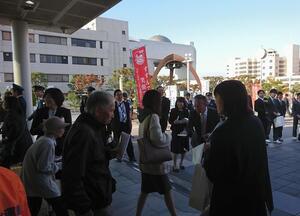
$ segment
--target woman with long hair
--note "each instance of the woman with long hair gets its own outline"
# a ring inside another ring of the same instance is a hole
[[[185,99],[186,98],[180,97],[176,99],[175,108],[171,109],[169,120],[170,125],[171,123],[172,136],[171,147],[171,151],[173,154],[173,171],[175,172],[179,172],[179,169],[184,169],[183,163],[184,157],[186,152],[189,151],[189,138],[187,132],[187,127],[189,115],[189,111],[188,111]],[[181,157],[181,158],[179,166],[177,166],[177,157],[180,153]]]
[[[2,166],[9,167],[14,164],[21,163],[23,160],[26,152],[32,143],[32,139],[28,130],[26,120],[25,120],[22,108],[17,98],[13,96],[9,96],[4,98],[4,108],[7,113],[5,117],[3,125],[1,131],[2,131],[1,154],[1,159]]]
[[[142,164],[140,161],[140,167],[142,178],[141,193],[139,197],[136,215],[141,216],[144,205],[146,200],[149,193],[157,192],[164,195],[166,205],[168,208],[171,215],[174,216],[176,215],[176,211],[174,205],[171,193],[171,188],[169,180],[167,174],[167,168],[164,163]],[[160,124],[161,102],[161,96],[159,92],[155,90],[150,90],[145,93],[143,100],[143,104],[144,108],[141,112],[139,116],[140,123],[139,128],[139,137],[145,137],[145,128],[149,128],[146,132],[151,145],[162,147],[169,145],[171,137],[167,134],[162,132]]]
[[[234,80],[228,80],[219,84],[215,89],[214,94],[216,99],[217,109],[219,114],[225,116],[225,121],[216,128],[210,137],[210,146],[206,153],[206,159],[204,165],[207,176],[213,184],[213,188],[210,205],[210,216],[228,215],[237,216],[237,215],[250,216],[265,216],[272,211],[273,207],[272,193],[270,181],[265,139],[263,126],[258,118],[254,116],[253,111],[249,108],[247,91],[245,87],[240,81]]]

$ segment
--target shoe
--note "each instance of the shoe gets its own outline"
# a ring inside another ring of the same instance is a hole
[[[173,172],[178,173],[179,173],[179,169],[174,167],[173,168]]]
[[[293,137],[293,140],[296,141],[299,139],[297,137]]]
[[[281,142],[285,141],[281,138],[279,138],[279,141]]]
[[[275,140],[276,141],[272,141],[274,142],[272,143],[281,144],[283,143],[279,140]]]
[[[180,169],[183,170],[186,168],[182,165],[181,167],[180,165]]]
[[[271,140],[270,139],[266,139],[266,143],[271,143]]]

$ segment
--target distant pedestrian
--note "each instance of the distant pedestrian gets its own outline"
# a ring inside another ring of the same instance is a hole
[[[277,95],[277,108],[280,114],[280,116],[281,116],[285,117],[286,113],[287,109],[286,111],[286,104],[284,100],[283,99],[283,94],[282,92],[278,92]],[[283,142],[282,135],[283,137],[282,131],[283,133],[283,127],[279,127],[277,128],[278,132],[279,141]]]
[[[259,99],[255,100],[255,104],[254,108],[257,113],[258,113],[258,117],[261,121],[264,128],[265,133],[265,137],[266,141],[267,144],[271,142],[269,138],[268,129],[269,119],[268,121],[267,114],[268,114],[267,111],[266,106],[267,101],[265,98],[265,92],[264,90],[260,90],[256,93],[258,94],[258,98]]]
[[[130,104],[127,102],[123,100],[123,95],[121,90],[119,89],[118,89],[114,91],[115,103],[114,117],[112,121],[112,129],[116,143],[119,143],[122,132],[124,132],[130,135],[131,135],[132,127],[131,111]],[[136,161],[132,141],[130,136],[128,145],[126,151],[127,149],[127,154],[129,158],[129,161],[133,162]],[[121,158],[119,161],[120,162]]]
[[[194,110],[193,100],[192,102],[191,97],[191,95],[188,91],[185,95],[186,104],[187,108],[189,111],[190,112]]]
[[[277,93],[277,90],[275,89],[271,89],[269,93],[269,97],[268,101],[266,105],[267,117],[268,122],[267,129],[267,139],[269,139],[269,135],[271,130],[271,127],[273,127],[273,142],[277,144],[281,144],[282,143],[279,139],[279,132],[278,128],[275,127],[274,121],[276,117],[280,116],[280,114],[277,106],[276,105],[277,101],[276,97]]]
[[[293,119],[293,135],[294,139],[296,139],[300,140],[300,135],[297,130],[298,128],[299,121],[300,117],[300,93],[297,93],[296,97],[293,101],[292,111]]]
[[[285,102],[286,106],[287,113],[291,116],[292,114],[290,108],[290,101],[289,94],[286,93],[283,100]]]
[[[157,192],[164,195],[166,205],[171,215],[173,216],[177,215],[174,205],[173,199],[171,193],[171,187],[169,179],[167,173],[166,164],[162,162],[163,163],[144,164],[140,163],[140,168],[142,177],[141,188],[141,193],[139,197],[137,208],[136,216],[141,216],[147,198],[149,193]],[[150,90],[145,93],[143,100],[143,104],[144,108],[140,116],[139,137],[146,137],[145,128],[149,128],[148,131],[149,135],[147,135],[151,144],[160,148],[170,145],[171,138],[169,134],[163,133],[160,124],[159,117],[161,113],[161,92],[154,90]]]
[[[258,118],[254,116],[252,110],[249,109],[246,88],[240,81],[234,80],[229,80],[221,83],[216,87],[214,92],[216,99],[217,109],[220,115],[226,115],[226,120],[218,126],[212,134],[206,155],[204,165],[207,176],[213,184],[212,194],[210,202],[210,216],[228,215],[233,216],[267,216],[274,208],[273,203],[267,156],[263,126]]]
[[[36,110],[40,109],[45,107],[45,102],[43,98],[44,94],[44,92],[45,88],[43,86],[35,85],[37,86],[33,86],[34,93],[36,98],[36,109],[28,118],[29,122],[30,121],[34,118],[35,113],[36,115]]]
[[[213,100],[213,96],[211,92],[208,92],[205,94],[207,99],[207,104],[208,108],[215,109],[216,111],[216,103],[214,99]]]
[[[22,178],[28,198],[28,201],[31,213],[32,216],[38,216],[42,203],[42,199],[46,199],[47,202],[52,206],[54,211],[57,216],[67,216],[68,214],[66,207],[64,205],[61,195],[61,191],[59,186],[56,182],[55,175],[61,168],[61,162],[55,162],[55,155],[56,139],[63,136],[65,128],[69,124],[64,122],[63,120],[55,116],[53,116],[44,122],[44,136],[40,137],[28,150],[24,159],[23,163],[22,174]]]
[[[185,153],[189,151],[189,139],[187,131],[189,112],[186,106],[185,100],[186,99],[182,97],[178,97],[176,102],[175,104],[175,108],[171,109],[170,115],[169,122],[171,125],[172,136],[171,147],[171,151],[173,154],[173,171],[178,173],[179,169],[183,169],[182,170],[186,167],[183,166],[183,162],[185,154]],[[177,157],[180,153],[181,157],[179,165],[178,167],[177,165]]]
[[[25,99],[23,95],[24,88],[16,84],[13,84],[12,91],[13,96],[15,96],[18,100],[21,106],[22,110],[24,116],[26,116],[26,109],[27,107]]]
[[[105,92],[95,91],[90,96],[87,101],[86,108],[86,112],[82,114],[76,119],[65,140],[63,155],[62,186],[63,196],[66,202],[68,209],[74,210],[77,216],[85,216],[89,215],[94,216],[107,216],[112,215],[110,206],[112,202],[112,194],[115,190],[115,181],[111,174],[109,166],[109,160],[115,157],[116,153],[108,144],[106,127],[111,121],[113,117],[115,108],[114,99],[110,94]]]
[[[162,86],[158,86],[160,87],[157,87],[157,91],[160,93],[162,102],[161,103],[161,110],[160,123],[163,134],[166,130],[168,125],[169,114],[170,110],[170,100],[165,95],[165,91],[163,87]]]
[[[95,91],[95,88],[91,86],[87,87],[87,94],[86,96],[82,96],[80,107],[80,113],[84,113],[85,111],[86,104],[88,97],[93,93],[91,92]]]

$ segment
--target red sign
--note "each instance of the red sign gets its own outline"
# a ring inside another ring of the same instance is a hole
[[[148,91],[150,88],[149,77],[147,61],[146,50],[144,46],[133,50],[132,53],[132,59],[134,67],[134,72],[135,70],[134,76],[135,74],[135,80],[137,89],[138,103],[139,106],[142,107],[142,99],[146,91]]]

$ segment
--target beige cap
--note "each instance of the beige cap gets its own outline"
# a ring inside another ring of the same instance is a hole
[[[65,128],[66,127],[70,125],[69,123],[65,123],[63,119],[59,118],[59,117],[54,116],[48,119],[44,122],[44,129],[45,133],[53,132],[59,129]]]

